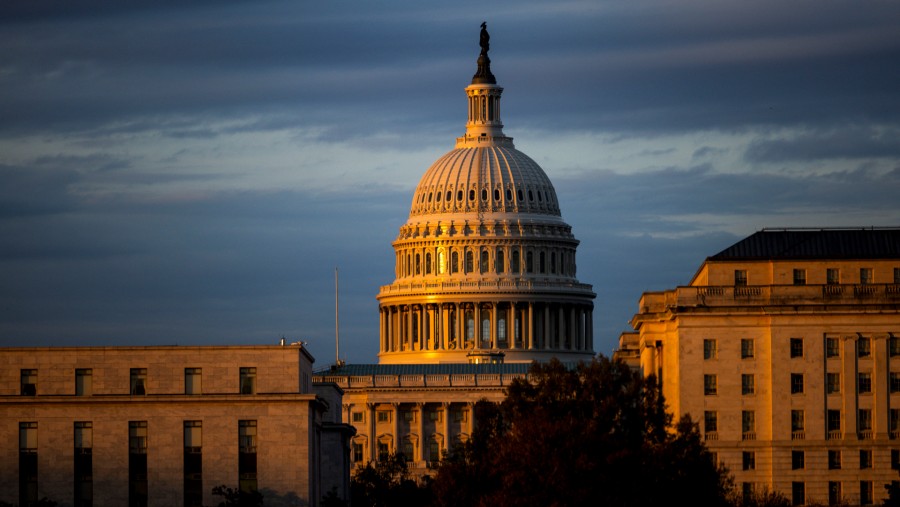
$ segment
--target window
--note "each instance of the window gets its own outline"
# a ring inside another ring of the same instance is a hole
[[[797,373],[793,373],[790,375],[791,391],[792,394],[802,394],[804,391],[804,375]]]
[[[377,441],[377,453],[379,461],[385,461],[390,454],[389,442],[385,441]]]
[[[527,273],[533,273],[533,252],[531,251],[527,251],[526,254],[526,269]]]
[[[742,451],[742,469],[746,471],[749,470],[755,470],[755,452],[751,451]]]
[[[894,267],[893,270],[893,283],[896,284],[900,284],[900,267]]]
[[[835,481],[828,481],[828,505],[839,505],[845,503],[843,502],[841,482]]]
[[[511,255],[511,273],[520,273],[520,255],[518,249],[513,249]]]
[[[75,369],[75,396],[88,396],[92,395],[92,369]]]
[[[900,470],[900,450],[896,449],[891,449],[891,458],[890,465],[892,470]]]
[[[873,274],[873,268],[860,268],[860,284],[863,285],[874,283]]]
[[[704,360],[715,359],[717,356],[717,344],[715,339],[703,339]]]
[[[190,395],[198,395],[202,393],[201,374],[202,373],[201,368],[185,368],[185,394]]]
[[[871,373],[865,372],[859,372],[858,375],[858,393],[863,394],[871,393],[872,386],[871,379]]]
[[[403,412],[404,420],[409,423],[415,422],[416,418],[416,412],[413,410],[404,410]]]
[[[873,502],[874,493],[873,492],[873,482],[864,480],[865,481],[860,481],[860,505],[871,505]]]
[[[426,252],[425,257],[425,274],[429,274],[428,275],[432,274],[432,255],[430,252]]]
[[[485,250],[480,251],[480,273],[487,273],[489,269],[489,253]]]
[[[889,411],[889,431],[893,434],[892,438],[898,433],[900,433],[900,409],[891,408]]]
[[[742,410],[742,433],[746,434],[755,432],[755,412],[751,410]]]
[[[868,469],[872,468],[872,450],[868,449],[861,449],[859,452],[859,469]]]
[[[890,392],[895,393],[900,392],[900,373],[896,372],[890,372],[889,377]]]
[[[871,354],[871,343],[870,338],[866,337],[861,337],[857,339],[857,354],[859,358],[865,357],[869,357]]]
[[[146,395],[147,369],[143,368],[132,368],[130,371],[130,394],[134,396]]]
[[[805,415],[803,410],[795,410],[791,410],[791,427],[792,433],[805,432]]]
[[[742,386],[742,395],[750,395],[755,393],[755,378],[753,374],[741,374]]]
[[[184,443],[183,468],[184,476],[183,485],[184,507],[202,507],[203,488],[202,483],[202,421],[184,421]]]
[[[790,338],[790,358],[796,358],[803,357],[803,338]]]
[[[74,455],[73,459],[74,463],[74,504],[77,506],[89,506],[93,504],[92,463],[92,422],[74,422]]]
[[[792,468],[794,470],[805,469],[805,452],[801,450],[792,450],[791,458]]]
[[[360,411],[356,411],[351,413],[351,421],[355,423],[361,423],[365,422],[364,413]]]
[[[792,484],[792,505],[806,505],[805,490],[805,483],[803,482],[794,481]]]
[[[256,367],[240,367],[240,394],[256,394]]]
[[[38,422],[19,422],[19,506],[36,505],[38,498],[38,426]]]
[[[704,433],[713,433],[717,432],[717,412],[713,411],[704,411]]]
[[[835,394],[841,392],[840,377],[840,373],[836,373],[828,372],[826,375],[826,390],[827,394]]]
[[[840,284],[840,270],[836,268],[827,268],[826,273],[826,283],[829,285],[835,285]]]
[[[430,421],[435,422],[441,422],[442,420],[443,411],[441,410],[432,410],[430,411],[429,412],[429,417]]]
[[[793,269],[793,285],[806,285],[806,269]]]
[[[827,431],[832,432],[841,432],[841,410],[827,410],[826,415],[826,425]]]
[[[239,458],[238,462],[239,482],[239,490],[243,492],[249,493],[257,490],[257,420],[238,420],[238,430]]]
[[[841,451],[837,450],[828,450],[828,469],[832,470],[841,469]]]
[[[871,409],[858,409],[858,430],[862,432],[872,431],[872,413]]]
[[[364,450],[362,442],[354,441],[351,445],[351,460],[355,463],[361,463],[364,459]]]
[[[148,499],[147,457],[148,429],[146,421],[129,421],[129,506],[136,506],[147,507]]]
[[[497,273],[504,273],[505,267],[505,260],[504,251],[501,249],[497,249],[496,252],[495,268]]]
[[[429,439],[429,454],[428,458],[432,461],[439,461],[441,458],[440,442],[435,438]]]
[[[831,358],[840,357],[840,344],[837,338],[832,338],[828,337],[830,338],[826,338],[826,357]]]
[[[546,271],[545,253],[546,252],[543,251],[539,252],[539,272],[541,273],[545,273]]]
[[[467,422],[468,418],[468,410],[462,409],[453,411],[454,422],[461,423]]]
[[[386,410],[382,410],[377,412],[377,422],[383,423],[392,421],[391,420],[391,412]]]
[[[451,270],[450,268],[451,273],[457,273],[459,270],[459,253],[456,251],[452,251],[451,254]]]
[[[20,369],[20,394],[23,396],[36,396],[37,384],[37,377],[38,371],[35,369]]]
[[[710,374],[704,374],[704,395],[717,395],[717,376]]]
[[[741,359],[754,358],[754,340],[752,339],[745,338],[741,340]]]
[[[734,270],[734,286],[747,286],[747,270]]]
[[[414,445],[412,441],[408,439],[403,439],[401,447],[401,452],[407,461],[414,461],[415,459],[414,449]]]
[[[900,337],[895,336],[891,335],[888,342],[889,344],[889,355],[892,357],[900,355]]]

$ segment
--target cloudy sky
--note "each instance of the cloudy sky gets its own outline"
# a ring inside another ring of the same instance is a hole
[[[505,133],[544,168],[556,186],[564,217],[579,240],[579,279],[596,289],[595,346],[610,355],[644,292],[686,284],[705,257],[764,227],[900,226],[900,1],[536,1],[379,2],[213,1],[50,2],[13,0],[0,5],[0,345],[237,344],[306,340],[321,367],[334,360],[334,271],[339,268],[341,356],[352,362],[376,362],[378,288],[393,281],[392,241],[406,218],[418,177],[465,131],[465,88],[477,66],[479,24],[488,21],[493,69],[503,92]]]

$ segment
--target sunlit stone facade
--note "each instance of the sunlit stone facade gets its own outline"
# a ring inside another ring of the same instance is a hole
[[[440,158],[424,173],[413,195],[409,217],[393,244],[396,255],[394,283],[382,287],[378,296],[380,315],[380,364],[490,361],[527,362],[555,357],[565,360],[589,359],[593,356],[592,317],[594,292],[576,279],[576,240],[569,225],[562,220],[554,185],[537,163],[514,147],[512,138],[503,135],[499,101],[503,89],[495,84],[487,61],[466,89],[468,117],[465,135],[457,139],[455,148]],[[490,79],[479,77],[485,64]]]
[[[883,485],[899,479],[900,455],[900,229],[855,229],[847,230],[764,230],[707,259],[688,285],[661,292],[644,292],[632,322],[637,333],[623,333],[617,355],[645,373],[661,377],[664,395],[673,414],[688,414],[699,424],[709,448],[734,475],[738,487],[746,490],[763,486],[780,491],[798,503],[834,504],[843,500],[853,505],[878,503],[887,495]]]
[[[594,356],[592,331],[593,289],[576,278],[576,251],[578,244],[569,225],[562,219],[556,192],[546,173],[502,132],[500,97],[503,91],[491,73],[484,31],[477,72],[466,90],[466,133],[457,139],[455,148],[438,159],[422,176],[413,195],[409,217],[393,244],[396,255],[394,282],[381,288],[378,295],[380,318],[378,364],[343,364],[317,374],[316,381],[332,382],[344,389],[343,419],[358,431],[351,444],[351,460],[360,465],[393,453],[403,453],[415,474],[425,474],[453,443],[470,438],[474,403],[482,399],[501,402],[506,385],[525,375],[532,360],[544,361],[554,357],[564,361],[590,360]]]

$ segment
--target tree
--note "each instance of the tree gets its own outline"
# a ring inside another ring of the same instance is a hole
[[[365,466],[359,467],[351,480],[350,490],[351,498],[351,504],[355,507],[428,507],[432,502],[430,485],[425,477],[422,486],[409,476],[406,458],[403,454],[392,454],[376,462],[369,461]]]
[[[230,488],[223,485],[212,487],[212,495],[225,498],[217,504],[217,507],[261,507],[263,504],[263,495],[256,490],[250,491],[244,491],[237,488]]]
[[[571,370],[557,360],[543,364],[533,363],[528,379],[515,380],[509,387],[507,399],[497,407],[485,402],[476,405],[476,428],[469,442],[453,448],[439,468],[433,484],[438,506],[561,506],[582,505],[629,506],[660,505],[678,497],[696,505],[725,506],[731,484],[725,469],[717,468],[702,442],[697,426],[685,416],[674,427],[654,378],[644,379],[623,363],[600,356],[588,363],[581,363]]]

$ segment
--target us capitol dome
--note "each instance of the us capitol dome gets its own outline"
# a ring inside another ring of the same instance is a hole
[[[489,37],[483,26],[477,72],[465,90],[467,97],[467,120],[465,134],[456,139],[456,146],[426,169],[413,194],[409,216],[392,245],[395,251],[395,280],[389,285],[382,286],[378,295],[380,318],[380,350],[378,355],[380,364],[437,363],[484,363],[544,361],[554,357],[564,361],[588,360],[594,356],[592,330],[593,293],[591,285],[580,283],[576,277],[576,251],[579,243],[562,217],[555,189],[545,171],[532,159],[514,147],[513,139],[504,135],[500,101],[503,90],[492,73],[488,56]]]

